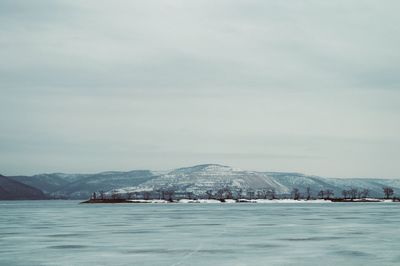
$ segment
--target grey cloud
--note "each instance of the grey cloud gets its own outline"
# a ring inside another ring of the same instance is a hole
[[[0,121],[2,126],[0,134],[0,168],[6,173],[22,173],[26,172],[95,170],[100,167],[118,168],[172,168],[200,162],[208,163],[213,161],[249,169],[300,171],[335,176],[396,176],[399,170],[393,163],[400,155],[393,147],[399,147],[399,78],[397,74],[400,67],[398,50],[400,39],[397,1],[336,1],[332,2],[310,1],[73,1],[0,1]]]

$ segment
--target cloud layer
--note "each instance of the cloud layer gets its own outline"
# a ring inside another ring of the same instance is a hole
[[[396,1],[338,1],[327,3],[320,1],[42,1],[6,1],[0,2],[0,170],[7,175],[54,171],[72,172],[146,168],[163,169],[208,162],[223,163],[246,169],[296,171],[330,176],[399,177],[400,141],[400,125],[397,121],[400,114],[400,52],[400,20],[397,13],[400,4]]]

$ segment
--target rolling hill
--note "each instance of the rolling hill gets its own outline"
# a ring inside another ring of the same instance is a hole
[[[36,188],[27,185],[8,178],[4,176],[0,175],[0,200],[35,200],[46,199],[46,197],[44,193],[40,190]]]
[[[94,192],[103,191],[108,192],[118,188],[121,192],[140,191],[172,190],[181,193],[203,194],[210,190],[214,192],[227,187],[235,191],[250,191],[273,190],[278,195],[290,195],[291,191],[296,187],[303,195],[309,187],[314,198],[322,190],[331,190],[337,198],[342,196],[342,191],[354,188],[360,190],[368,189],[370,197],[383,197],[383,187],[392,187],[400,195],[400,179],[336,178],[328,178],[297,173],[271,172],[248,171],[217,164],[204,164],[190,167],[179,168],[169,172],[154,172],[147,170],[137,170],[125,172],[119,171],[112,171],[93,174],[68,174],[58,173],[29,176],[20,176],[6,177],[9,181],[13,180],[44,192],[49,198],[82,199],[88,198]]]

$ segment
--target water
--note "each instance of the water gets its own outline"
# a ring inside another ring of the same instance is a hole
[[[0,265],[139,265],[143,266],[170,265],[297,265],[400,265],[400,205],[391,203],[323,204],[159,204],[78,205],[77,201],[18,201],[10,202],[0,201]]]

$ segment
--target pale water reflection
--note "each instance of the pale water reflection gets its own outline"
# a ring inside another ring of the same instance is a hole
[[[148,204],[78,205],[78,201],[18,201],[10,202],[2,201],[0,205],[0,265],[139,265],[143,266],[166,265],[252,265],[400,265],[400,204],[388,203],[380,203],[285,204]]]

